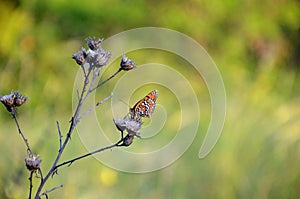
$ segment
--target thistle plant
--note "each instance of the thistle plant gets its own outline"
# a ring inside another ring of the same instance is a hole
[[[28,101],[28,97],[24,96],[23,97],[19,91],[13,91],[9,94],[2,96],[0,100],[11,115],[14,120],[20,135],[25,145],[28,154],[25,160],[25,165],[29,172],[29,190],[28,199],[34,198],[37,199],[44,197],[49,198],[48,193],[64,186],[60,184],[45,190],[46,184],[50,177],[54,177],[57,173],[59,168],[65,165],[69,166],[76,161],[111,148],[131,145],[135,137],[140,137],[140,130],[142,126],[142,122],[141,118],[136,118],[131,116],[130,112],[121,119],[113,119],[117,128],[121,133],[120,139],[113,144],[108,146],[102,147],[94,151],[81,155],[69,160],[62,161],[61,157],[67,146],[69,145],[71,137],[77,124],[83,117],[96,108],[113,97],[113,93],[103,99],[99,100],[95,105],[91,107],[86,111],[82,113],[82,108],[90,94],[94,92],[122,71],[130,71],[136,67],[133,60],[127,58],[125,54],[122,55],[119,69],[109,77],[102,81],[97,81],[103,67],[107,65],[112,54],[109,52],[104,50],[101,45],[104,39],[89,38],[86,40],[88,47],[88,49],[83,48],[72,56],[75,61],[81,68],[83,76],[83,86],[77,93],[78,101],[75,110],[72,115],[70,120],[70,124],[67,132],[61,132],[60,123],[56,121],[59,140],[59,147],[58,152],[52,165],[48,171],[44,171],[41,166],[43,161],[50,161],[45,157],[38,157],[38,151],[33,152],[25,135],[21,128],[17,119],[17,108],[19,107]],[[37,177],[41,180],[38,185],[33,185],[33,177]],[[37,186],[35,194],[33,192],[33,186]]]

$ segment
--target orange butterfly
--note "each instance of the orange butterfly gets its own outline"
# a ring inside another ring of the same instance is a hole
[[[145,117],[150,118],[152,114],[154,111],[156,104],[156,100],[158,96],[158,91],[156,90],[154,90],[152,91],[142,99],[135,104],[133,108],[130,108],[130,113],[133,119],[134,118],[140,119],[141,117]]]

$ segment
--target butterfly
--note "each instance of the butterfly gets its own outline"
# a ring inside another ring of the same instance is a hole
[[[134,108],[130,108],[130,113],[132,117],[132,118],[136,118],[139,119],[142,117],[150,118],[155,109],[156,104],[156,100],[158,96],[158,91],[156,90],[154,90],[152,91],[142,99],[137,102],[133,107]]]

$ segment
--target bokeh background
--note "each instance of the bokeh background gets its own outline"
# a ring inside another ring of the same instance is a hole
[[[49,180],[48,189],[62,182],[64,187],[49,194],[50,198],[141,198],[145,199],[184,198],[300,198],[300,192],[300,63],[300,2],[295,0],[284,0],[246,1],[228,0],[152,1],[89,0],[85,2],[77,0],[28,1],[24,0],[0,0],[0,61],[0,95],[6,94],[13,90],[18,90],[29,96],[29,100],[18,112],[20,123],[33,149],[43,158],[42,169],[47,170],[54,159],[58,149],[58,137],[55,124],[56,119],[61,122],[62,130],[66,130],[71,116],[73,84],[78,67],[70,57],[84,45],[84,39],[90,36],[105,38],[129,29],[148,26],[156,26],[177,30],[195,39],[205,48],[217,65],[224,80],[227,94],[227,116],[223,132],[214,149],[206,158],[199,160],[197,155],[210,119],[210,104],[209,95],[201,76],[192,75],[195,71],[183,60],[178,60],[166,52],[131,52],[127,55],[135,58],[137,63],[160,62],[170,63],[183,74],[189,76],[189,81],[194,87],[201,109],[201,118],[199,131],[192,145],[181,158],[170,166],[161,170],[144,174],[134,174],[119,172],[106,167],[93,158],[86,159],[59,170],[59,175]],[[25,148],[9,115],[3,106],[0,112],[0,198],[26,198],[28,193],[28,180],[29,174],[24,165]],[[87,152],[75,132],[63,160]],[[117,79],[105,87],[100,95],[106,96]],[[107,76],[119,67],[117,62],[107,71]],[[173,128],[170,124],[167,129],[171,134]],[[34,185],[38,185],[39,179],[35,179]],[[130,104],[141,97],[137,96]],[[168,99],[160,99],[167,103]],[[138,144],[145,141],[138,140]]]

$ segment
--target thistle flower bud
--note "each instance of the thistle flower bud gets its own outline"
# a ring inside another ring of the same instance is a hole
[[[28,98],[29,97],[23,96],[17,91],[15,92],[14,105],[18,107],[19,106],[20,106],[26,102]]]
[[[10,94],[2,96],[0,100],[4,105],[6,107],[7,111],[12,112],[12,110],[14,106],[14,99],[15,97],[14,92],[11,92]]]
[[[17,107],[18,107],[25,103],[29,97],[23,96],[17,91],[15,92],[13,91],[9,94],[5,95],[0,98],[0,100],[4,105],[9,112],[12,112],[16,106]]]
[[[132,144],[133,143],[134,135],[127,134],[123,140],[122,146],[123,145],[124,146],[128,146]]]
[[[102,50],[98,53],[97,54],[95,64],[96,67],[101,67],[105,65],[107,65],[109,59],[112,55],[111,53],[103,50]]]
[[[87,44],[91,50],[96,50],[100,48],[101,48],[101,44],[103,41],[103,39],[97,39],[94,37],[86,39],[87,43]]]
[[[120,65],[120,68],[123,70],[128,71],[132,69],[136,68],[136,67],[133,60],[132,60],[128,58],[127,58],[125,54],[124,55],[123,53],[122,58]]]
[[[124,120],[125,119],[113,119],[114,122],[118,130],[122,132],[126,129],[126,124]]]
[[[82,50],[77,52],[78,53],[73,54],[72,59],[74,59],[78,65],[84,65],[84,64],[86,60],[87,54],[85,48],[82,48]]]
[[[126,130],[128,134],[133,136],[140,137],[140,133],[139,130],[140,130],[142,125],[142,121],[140,120],[136,120],[129,118],[131,117],[126,117],[123,119],[114,119],[114,122],[118,130],[122,132],[125,130]]]
[[[42,160],[41,160],[39,156],[34,154],[29,154],[29,156],[25,158],[25,162],[26,166],[29,171],[35,171],[40,168],[40,164]]]

